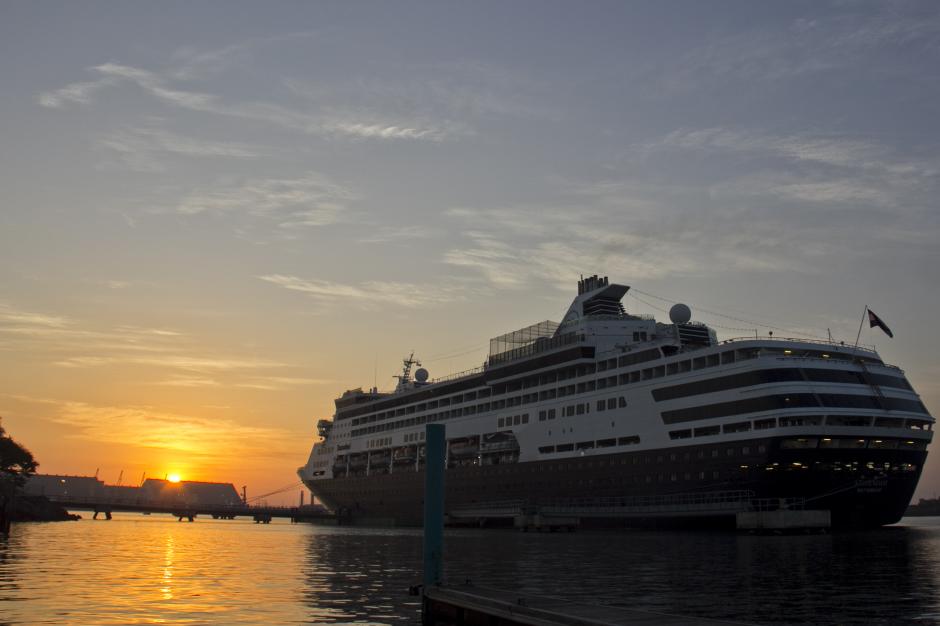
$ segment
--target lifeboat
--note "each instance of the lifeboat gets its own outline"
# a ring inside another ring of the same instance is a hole
[[[395,449],[392,454],[393,464],[398,465],[402,465],[413,464],[416,460],[417,456],[416,451],[416,446],[410,445],[412,446],[404,446]]]

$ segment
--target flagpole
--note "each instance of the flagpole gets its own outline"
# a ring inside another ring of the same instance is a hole
[[[866,305],[861,319],[857,336],[854,348],[857,348],[863,324],[864,324],[865,316],[868,310],[867,305]]]

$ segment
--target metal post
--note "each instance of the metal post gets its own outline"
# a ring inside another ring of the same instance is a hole
[[[442,566],[445,453],[446,444],[445,435],[445,426],[441,424],[427,424],[426,429],[426,448],[424,514],[424,588],[427,589],[442,582]]]

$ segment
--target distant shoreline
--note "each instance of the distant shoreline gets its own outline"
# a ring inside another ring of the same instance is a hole
[[[27,495],[18,495],[14,501],[11,519],[14,522],[22,522],[37,521],[42,522],[65,521],[75,521],[81,519],[80,515],[70,513],[59,505],[53,503],[43,496]]]

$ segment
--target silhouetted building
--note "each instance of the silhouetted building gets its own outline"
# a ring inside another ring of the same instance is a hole
[[[100,497],[104,492],[104,483],[96,478],[92,477],[61,475],[45,475],[37,474],[29,477],[24,487],[26,495],[39,495],[51,497],[87,498],[92,499]]]
[[[159,479],[147,479],[140,488],[142,499],[160,502],[183,502],[188,504],[211,505],[220,505],[224,506],[241,504],[241,500],[234,486],[230,483],[217,483],[193,481],[183,481],[176,483]]]

